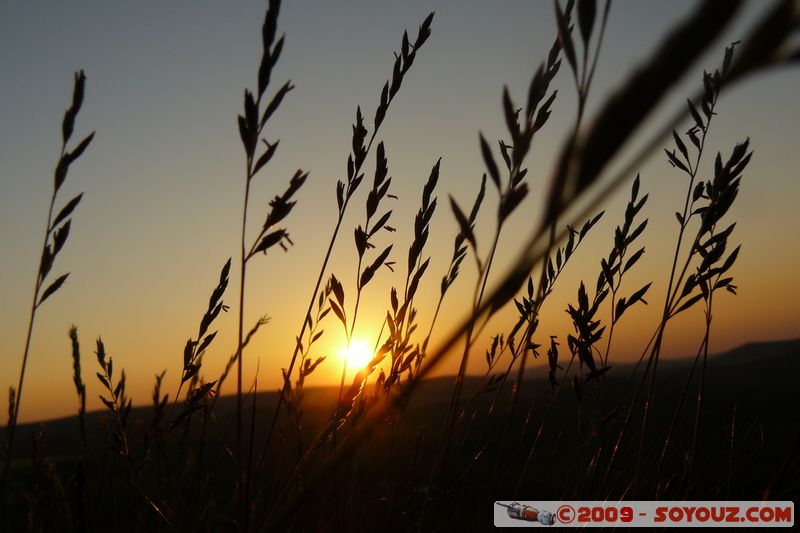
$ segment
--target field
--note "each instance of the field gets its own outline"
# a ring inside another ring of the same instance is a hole
[[[709,358],[706,409],[697,484],[690,491],[697,499],[761,499],[766,488],[778,488],[775,499],[795,499],[798,493],[797,427],[800,420],[795,408],[800,340],[748,345]],[[428,515],[425,529],[490,527],[494,499],[556,499],[574,492],[582,448],[577,441],[576,418],[577,398],[569,393],[560,396],[549,415],[545,415],[550,388],[544,367],[527,371],[519,398],[523,405],[531,405],[531,422],[526,425],[527,411],[512,423],[512,437],[519,440],[508,457],[496,486],[486,485],[496,474],[494,456],[507,420],[491,420],[482,439],[477,438],[489,404],[485,395],[464,414],[477,420],[456,453],[471,466],[448,491],[446,510]],[[348,495],[339,513],[310,519],[316,529],[405,531],[415,527],[422,500],[415,490],[414,478],[422,479],[434,460],[427,442],[436,437],[453,383],[451,378],[434,378],[423,383],[407,407],[391,455],[395,460],[387,463],[385,441],[357,456],[359,478],[351,483],[365,492]],[[68,478],[83,458],[77,418],[72,417],[21,426],[13,470],[15,494],[30,491],[35,477],[30,461],[34,433],[45,432],[47,457],[57,471]],[[652,421],[656,427],[667,427],[672,413],[667,407],[681,394],[679,384],[693,364],[691,358],[671,360],[662,367],[664,385],[659,391]],[[306,438],[317,435],[336,404],[337,388],[307,388],[305,402]],[[225,433],[225,422],[235,414],[235,397],[224,396],[216,406],[216,421],[208,429],[207,441],[216,443]],[[87,433],[92,456],[99,459],[105,437],[100,421],[108,418],[103,411],[87,413]],[[520,485],[518,477],[540,422],[547,416],[547,428],[539,442],[539,452],[529,466],[531,475]],[[149,408],[139,407],[131,411],[132,434],[141,436],[153,419]],[[619,373],[610,375],[607,381],[608,393],[616,398],[626,386],[623,377],[633,371],[633,365],[619,365]],[[277,403],[277,393],[259,393],[255,401],[256,413],[271,413]],[[624,496],[624,486],[593,486],[595,493],[611,498]],[[126,524],[109,514],[102,521],[113,529],[135,529],[142,525]],[[468,396],[482,388],[483,380],[472,376],[464,385]],[[666,466],[678,476],[686,464],[678,458]],[[219,450],[207,445],[205,462],[212,465]],[[676,435],[678,448],[686,447],[691,436],[685,432]],[[485,459],[470,461],[469,450],[483,449]],[[16,516],[24,516],[25,502],[15,501]],[[508,408],[509,394],[505,394],[498,404],[502,412]],[[659,437],[647,445],[656,450]]]
[[[9,376],[8,419],[1,431],[0,527],[13,531],[433,531],[490,529],[495,500],[790,500],[800,493],[800,416],[797,412],[800,340],[763,340],[796,336],[792,246],[780,241],[790,227],[741,231],[763,220],[764,198],[786,201],[751,174],[762,145],[768,155],[786,139],[750,139],[746,121],[717,123],[744,112],[725,99],[742,85],[796,65],[800,54],[794,38],[800,20],[795,3],[778,1],[746,16],[741,39],[718,43],[742,7],[736,1],[708,0],[693,6],[601,100],[592,93],[613,1],[555,1],[551,41],[525,70],[525,91],[503,85],[498,94],[501,134],[477,132],[475,180],[454,183],[446,154],[423,162],[424,174],[409,180],[386,131],[437,35],[435,11],[398,36],[396,51],[384,68],[376,105],[357,105],[335,180],[314,182],[314,169],[286,170],[279,129],[297,127],[279,119],[296,89],[277,66],[290,42],[281,31],[281,1],[269,0],[261,25],[259,56],[235,122],[241,160],[235,176],[211,197],[233,188],[243,201],[223,218],[236,230],[225,246],[212,245],[217,228],[192,227],[193,236],[138,270],[169,279],[146,305],[170,318],[147,327],[119,318],[110,342],[72,325],[67,336],[38,345],[47,311],[73,287],[74,271],[92,267],[104,255],[102,242],[82,259],[69,254],[88,197],[72,186],[103,136],[83,124],[92,82],[78,69],[60,128],[60,143],[30,307],[9,308],[26,319],[18,376]],[[568,115],[548,167],[532,162],[532,153],[566,107]],[[77,414],[33,424],[24,409],[31,401],[62,413],[66,383]],[[115,278],[113,303],[99,314],[119,316],[125,303],[139,301],[141,289]],[[193,208],[193,184],[168,216],[173,223],[219,210]],[[769,252],[742,264],[743,234]],[[105,297],[91,285],[74,309],[86,310]],[[140,215],[156,242],[169,225]],[[715,356],[733,338],[760,339]],[[687,94],[673,107],[670,94],[693,79]],[[140,353],[150,336],[161,340],[157,354]],[[642,173],[652,159],[662,162],[656,179]],[[191,286],[192,296],[171,294],[168,284]],[[715,68],[697,69],[696,61],[714,53]],[[747,192],[763,201],[738,209]],[[298,233],[304,239],[302,255],[294,256]],[[262,270],[280,256],[282,270]],[[52,370],[68,359],[71,374]],[[147,246],[121,237],[127,247]],[[183,300],[202,303],[194,311]]]

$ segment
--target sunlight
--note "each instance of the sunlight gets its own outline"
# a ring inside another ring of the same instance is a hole
[[[343,356],[347,362],[347,366],[354,370],[358,370],[365,367],[371,359],[373,354],[371,348],[363,341],[354,339],[350,344],[349,348],[345,346],[342,351]]]

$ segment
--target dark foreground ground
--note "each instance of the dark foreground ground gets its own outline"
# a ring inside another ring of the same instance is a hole
[[[294,529],[404,530],[410,528],[437,530],[452,528],[482,529],[491,524],[494,500],[553,500],[580,495],[589,500],[628,496],[633,489],[640,500],[647,494],[641,483],[635,490],[627,481],[636,478],[633,457],[637,444],[641,408],[632,416],[633,437],[608,477],[601,470],[587,477],[586,434],[592,410],[594,385],[587,386],[581,397],[566,383],[550,407],[552,391],[543,368],[533,368],[525,377],[514,417],[509,420],[510,385],[500,397],[495,416],[487,420],[486,411],[494,393],[482,394],[470,403],[454,439],[444,487],[429,488],[430,470],[452,387],[451,378],[429,379],[414,395],[401,421],[388,422],[369,446],[343,469],[351,481],[343,484],[341,474],[309,499],[308,504],[338,511],[316,519],[289,520],[280,527]],[[691,487],[669,489],[673,500],[682,495],[696,499],[760,499],[768,488],[772,499],[797,499],[800,494],[800,473],[798,469],[800,414],[800,340],[746,345],[709,359],[704,403]],[[661,361],[654,402],[640,461],[642,470],[652,472],[693,360]],[[58,471],[69,472],[82,453],[76,417],[46,421],[46,455]],[[19,427],[12,472],[12,511],[22,522],[34,474],[31,459],[33,433],[42,424],[31,424]],[[694,417],[694,392],[681,412],[660,477],[678,485],[685,471]],[[305,442],[312,442],[334,407],[336,388],[310,388],[305,391],[303,425]],[[215,422],[207,430],[206,462],[231,471],[234,467],[220,442],[235,409],[233,397],[222,397],[217,405]],[[619,365],[608,371],[604,385],[606,412],[612,411],[633,370],[633,365]],[[106,439],[96,412],[87,414],[89,446],[98,462]],[[255,401],[258,427],[264,429],[277,401],[277,393],[260,393]],[[132,440],[143,438],[151,407],[135,408],[131,414]],[[626,412],[624,401],[619,412],[605,420],[600,433],[613,436]],[[309,477],[333,455],[323,447],[309,466]],[[482,380],[474,376],[465,385],[465,403],[481,385]],[[277,453],[270,453],[265,460],[268,469],[283,463]],[[519,479],[530,454],[525,479]],[[129,529],[119,522],[112,528]]]

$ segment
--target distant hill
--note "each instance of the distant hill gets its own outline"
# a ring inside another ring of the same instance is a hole
[[[755,492],[768,483],[786,455],[793,433],[800,425],[800,339],[748,344],[709,358],[708,362],[701,445],[720,450],[719,460],[723,461],[729,452],[731,423],[736,405],[734,452],[740,456],[738,477]],[[453,377],[427,379],[416,391],[405,413],[409,438],[413,439],[423,428],[440,428],[450,398]],[[661,434],[668,424],[693,362],[693,358],[660,361],[653,414],[650,424],[654,444],[660,443]],[[560,449],[574,448],[572,429],[577,419],[577,397],[571,386],[565,385],[555,402],[548,426],[551,430],[544,433],[540,446],[542,450],[551,450],[557,441]],[[44,422],[47,432],[47,453],[54,462],[71,459],[81,453],[77,417],[68,417]],[[534,401],[533,420],[540,418],[552,391],[543,367],[528,369],[521,391],[518,418],[511,423],[521,425],[529,405]],[[336,387],[308,387],[304,396],[304,424],[310,439],[331,414],[338,391]],[[628,363],[615,365],[606,375],[607,398],[616,402],[635,366]],[[31,433],[40,423],[20,425],[14,459],[18,467],[25,468],[30,456]],[[216,411],[216,426],[209,431],[211,441],[225,429],[234,414],[234,396],[219,398]],[[256,403],[260,429],[267,424],[277,400],[277,392],[259,393]],[[103,433],[100,429],[98,412],[91,412],[86,418],[91,447],[102,448]],[[138,439],[146,427],[150,407],[134,407],[131,417],[132,433]],[[689,427],[694,419],[694,391],[681,415],[682,427]],[[482,377],[470,376],[465,383],[464,402],[481,386]],[[487,405],[492,397],[491,393],[480,396],[473,405]],[[507,408],[511,386],[505,388],[500,405]],[[540,460],[559,461],[558,452],[544,456]],[[675,438],[678,444],[689,436],[679,431]],[[722,465],[705,465],[711,473]],[[480,415],[470,422],[480,426],[482,419]],[[497,419],[505,423],[504,410]],[[591,393],[593,385],[587,385],[587,393]],[[4,429],[0,429],[0,439],[4,438]],[[489,428],[490,440],[495,428]]]

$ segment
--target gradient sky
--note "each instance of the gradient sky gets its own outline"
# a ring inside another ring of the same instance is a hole
[[[61,194],[62,202],[81,190],[86,193],[73,221],[72,234],[52,273],[71,272],[68,283],[38,314],[21,413],[23,422],[74,412],[68,329],[74,322],[79,328],[90,407],[98,407],[93,340],[101,334],[117,368],[125,366],[134,403],[147,403],[153,375],[166,368],[170,391],[178,384],[183,344],[195,332],[223,262],[238,250],[244,159],[236,125],[244,87],[253,87],[261,52],[260,29],[266,2],[156,1],[128,2],[8,2],[0,5],[0,368],[0,386],[16,385],[41,238],[60,139],[60,121],[70,100],[73,71],[83,67],[89,81],[75,136],[97,129],[96,140],[72,170]],[[273,81],[291,79],[296,86],[272,122],[267,137],[282,140],[277,157],[257,178],[251,196],[251,220],[258,225],[268,200],[283,188],[296,167],[312,173],[287,224],[295,246],[249,263],[247,324],[266,313],[273,319],[245,354],[248,379],[260,359],[259,387],[278,387],[336,216],[334,185],[344,172],[355,108],[362,105],[370,128],[380,89],[389,75],[404,27],[413,35],[428,11],[436,10],[432,36],[420,53],[382,127],[396,201],[393,218],[395,248],[394,259],[405,258],[423,182],[441,155],[440,206],[433,220],[428,252],[435,251],[418,303],[425,332],[438,294],[438,285],[449,260],[456,225],[445,200],[448,192],[466,206],[476,192],[483,169],[476,138],[480,129],[490,140],[505,136],[500,98],[503,84],[522,102],[534,69],[545,58],[555,34],[552,2],[500,1],[291,1],[285,2],[278,27],[288,38]],[[798,71],[783,71],[740,84],[721,96],[708,143],[727,155],[734,143],[749,136],[755,152],[730,217],[739,221],[733,238],[744,245],[734,272],[741,294],[719,298],[711,340],[712,351],[721,351],[746,342],[799,336],[800,290],[795,280],[800,267],[796,233],[798,218]],[[618,2],[614,4],[590,102],[589,113],[657,43],[668,27],[691,9],[691,2]],[[657,153],[641,169],[643,192],[649,192],[647,252],[627,285],[629,292],[653,278],[650,301],[662,301],[677,224],[673,214],[681,205],[685,180]],[[575,96],[565,64],[555,83],[559,92],[549,124],[537,137],[529,159],[531,194],[515,215],[500,241],[497,276],[509,265],[540,212],[541,197],[561,140],[574,119]],[[562,339],[571,329],[564,310],[583,276],[594,281],[628,193],[624,190],[607,206],[608,213],[573,260],[544,312],[538,339],[557,333]],[[615,333],[613,360],[635,360],[657,321],[658,304],[632,310]],[[382,270],[367,290],[355,336],[373,342],[388,303],[389,287],[404,283],[403,267],[395,274]],[[765,6],[750,6],[693,69],[687,83],[672,94],[663,109],[675,109],[701,78],[702,70],[716,68],[727,43],[744,37],[743,29]],[[233,308],[219,319],[220,333],[205,360],[205,376],[214,380],[235,347],[237,265],[226,302]],[[364,219],[362,196],[356,198],[330,267],[354,294],[353,227]],[[476,278],[471,258],[444,306],[433,344],[463,316]],[[669,327],[666,357],[693,353],[701,339],[702,315],[698,307]],[[318,352],[330,355],[310,383],[335,383],[341,370],[342,326],[329,319]],[[490,335],[507,327],[511,313],[496,316],[474,349],[470,371],[481,372],[483,346]],[[478,222],[479,249],[488,249],[496,203],[491,199]],[[366,166],[368,180],[375,161],[371,155]],[[442,371],[454,370],[453,357]]]

